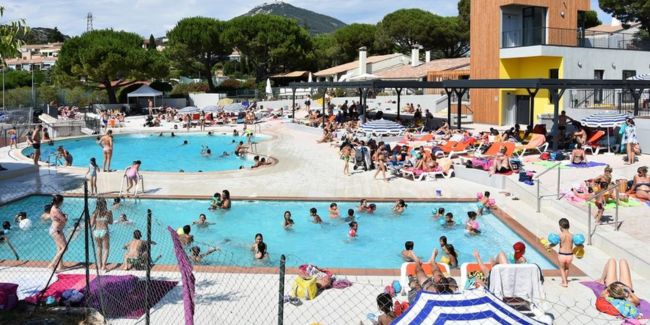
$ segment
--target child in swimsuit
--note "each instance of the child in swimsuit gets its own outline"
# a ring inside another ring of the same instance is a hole
[[[569,230],[570,226],[568,219],[563,218],[559,220],[560,232],[560,239],[558,255],[558,259],[560,267],[561,277],[562,281],[561,285],[564,287],[568,287],[568,277],[569,269],[571,265],[573,258],[573,236]]]
[[[330,218],[338,218],[340,215],[337,204],[335,203],[331,203],[329,209],[329,214]]]
[[[211,202],[209,210],[215,210],[221,208],[222,203],[221,198],[221,194],[217,192],[217,193],[214,194]]]
[[[440,207],[434,215],[434,219],[439,219],[439,218],[444,216],[445,214],[445,208]]]
[[[193,263],[198,264],[202,263],[203,258],[215,252],[216,252],[221,250],[217,247],[211,248],[205,253],[201,254],[200,248],[197,246],[195,246],[191,248],[191,255],[190,257]]]
[[[126,190],[127,194],[128,194],[132,187],[137,185],[139,178],[139,169],[141,165],[141,161],[137,160],[133,162],[132,166],[127,169],[125,173],[126,178],[127,176],[127,181],[128,185]]]
[[[285,211],[284,216],[284,221],[283,226],[285,230],[287,230],[291,229],[294,224],[294,222],[292,218],[291,217],[291,212],[289,211]]]
[[[323,223],[321,218],[317,213],[317,209],[312,207],[310,210],[310,215],[312,218],[314,223],[319,224]],[[331,213],[330,216],[331,217],[332,217]]]
[[[351,239],[355,238],[357,235],[358,227],[358,223],[355,221],[353,221],[349,223],[349,227],[350,227],[348,234]]]

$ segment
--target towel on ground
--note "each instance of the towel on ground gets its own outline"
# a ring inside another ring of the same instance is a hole
[[[629,199],[628,201],[624,201],[620,200],[619,203],[619,207],[638,207],[643,205],[638,201],[634,199]],[[610,200],[604,205],[605,210],[611,210],[616,208],[616,204],[614,200]],[[594,202],[590,202],[591,203],[592,207],[596,207]]]
[[[608,165],[605,163],[596,162],[591,161],[586,163],[580,164],[576,164],[570,163],[572,164],[567,164],[566,166],[574,168],[587,168],[604,166]]]
[[[605,290],[605,285],[601,283],[594,281],[582,281],[581,284],[590,289],[591,289],[595,296],[599,297],[601,293]],[[645,320],[650,316],[650,303],[647,301],[642,299],[639,306],[637,308],[642,315]]]
[[[500,264],[493,267],[490,273],[490,292],[500,299],[507,297],[518,297],[530,300],[533,299],[544,298],[543,286],[540,275],[540,270],[538,266],[534,264]]]
[[[550,168],[558,163],[557,161],[536,161],[532,163],[533,165],[540,166],[544,168]],[[567,166],[563,165],[559,165],[554,168],[560,167],[558,168],[563,169],[569,168]]]

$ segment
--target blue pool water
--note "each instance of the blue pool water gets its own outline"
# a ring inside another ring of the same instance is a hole
[[[439,248],[438,238],[444,234],[459,252],[459,263],[473,261],[472,252],[476,247],[485,260],[501,251],[511,252],[513,243],[521,239],[493,215],[485,215],[479,218],[481,234],[477,236],[467,236],[462,225],[451,229],[445,229],[432,219],[431,210],[443,206],[460,218],[476,206],[472,203],[412,203],[400,217],[391,213],[391,203],[378,203],[375,215],[360,214],[357,219],[359,226],[358,238],[350,241],[347,236],[349,226],[340,220],[330,219],[327,212],[329,202],[261,201],[235,201],[231,210],[212,212],[207,210],[209,203],[205,200],[144,200],[137,203],[128,200],[113,212],[116,219],[123,212],[136,223],[132,225],[114,224],[111,228],[111,245],[110,262],[121,262],[123,257],[122,246],[132,238],[133,230],[138,229],[145,233],[147,208],[153,211],[152,240],[157,242],[152,251],[152,257],[163,255],[158,263],[173,264],[175,260],[169,235],[165,229],[168,225],[176,229],[197,219],[200,213],[206,213],[208,221],[215,223],[205,228],[191,227],[197,243],[205,251],[208,245],[219,244],[224,253],[207,256],[205,264],[256,265],[251,256],[250,249],[255,233],[263,233],[273,262],[277,262],[281,254],[286,254],[288,265],[293,266],[308,263],[329,267],[381,269],[398,267],[402,261],[399,255],[406,240],[414,241],[416,254],[428,260],[433,248]],[[25,231],[16,229],[9,235],[22,260],[50,260],[54,254],[54,246],[47,232],[49,224],[35,221],[32,229]],[[43,208],[51,199],[46,196],[31,196],[0,207],[0,221],[11,220],[19,211],[26,211],[31,219],[37,219]],[[72,241],[66,261],[83,261],[83,235]],[[78,217],[82,210],[82,199],[66,198],[62,210],[72,218]],[[542,254],[529,247],[525,255],[529,261],[539,264],[543,269],[556,269]],[[289,231],[282,229],[284,210],[291,211],[295,222],[294,229]],[[310,207],[316,207],[326,224],[321,225],[313,224],[308,212]],[[13,259],[12,253],[6,246],[0,244],[0,259]],[[342,212],[355,207],[354,203],[339,203],[339,208]],[[69,220],[66,233],[73,227],[73,222]],[[95,204],[91,200],[91,214]]]
[[[161,138],[157,134],[114,135],[114,149],[111,166],[112,169],[122,170],[131,165],[134,160],[142,160],[141,169],[145,171],[158,171],[177,172],[182,169],[186,172],[235,170],[241,166],[248,167],[252,166],[252,160],[238,157],[233,154],[235,148],[239,141],[247,142],[245,137],[235,137],[227,135],[220,135],[208,136],[204,134],[178,134],[172,138],[167,131]],[[57,146],[62,146],[71,153],[74,159],[72,165],[87,168],[91,157],[95,157],[98,165],[102,168],[103,160],[102,150],[97,143],[96,137],[86,137],[82,138],[56,141],[54,146],[42,145],[42,160],[46,161],[49,154],[54,153]],[[202,146],[208,146],[213,154],[209,157],[201,156]],[[29,147],[22,151],[26,157],[34,151]],[[231,155],[227,157],[220,157],[223,152],[227,152]],[[262,137],[255,137],[252,141],[261,141]],[[184,140],[188,141],[188,145],[183,145]]]

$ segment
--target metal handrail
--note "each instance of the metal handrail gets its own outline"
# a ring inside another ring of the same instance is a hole
[[[618,231],[619,209],[619,187],[616,182],[608,187],[592,195],[585,200],[588,205],[588,209],[587,222],[589,234],[588,235],[588,245],[592,245],[592,237],[595,232],[595,226],[593,230],[592,229],[591,221],[592,223],[591,210],[592,210],[590,202],[595,198],[602,195],[607,192],[613,190],[615,191],[615,214],[614,227],[615,231]]]
[[[561,199],[560,192],[561,167],[559,168],[562,162],[560,161],[533,177],[537,184],[536,188],[537,194],[536,193],[537,199],[537,212],[539,213],[541,210],[541,198],[547,196],[557,196],[557,200]],[[540,194],[540,184],[541,182],[540,177],[547,173],[551,170],[557,167],[558,172],[557,181],[557,191],[555,194],[542,196]]]

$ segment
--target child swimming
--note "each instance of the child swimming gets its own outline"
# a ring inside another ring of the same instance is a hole
[[[217,247],[209,248],[208,251],[202,254],[200,248],[197,246],[193,246],[191,249],[191,254],[190,258],[193,263],[198,264],[202,263],[203,259],[204,258],[211,254],[221,250]]]
[[[330,218],[338,218],[340,215],[340,211],[339,213],[338,207],[336,203],[331,203],[328,211],[329,213]]]
[[[310,210],[310,215],[312,218],[312,222],[317,224],[321,224],[323,222],[321,218],[317,213],[317,209],[313,207]]]
[[[222,202],[221,198],[221,194],[217,192],[218,193],[214,193],[214,194],[211,201],[209,210],[215,210],[221,208]]]
[[[407,205],[403,199],[400,199],[396,201],[396,203],[393,208],[393,212],[397,214],[402,214],[407,206]]]
[[[357,237],[358,227],[358,223],[355,221],[353,221],[349,223],[349,228],[348,235],[351,239]]]
[[[402,259],[406,262],[413,262],[414,260],[413,255],[414,257],[414,251],[413,253],[414,246],[414,242],[412,241],[406,241],[404,245],[404,249],[401,253]]]
[[[477,216],[476,212],[472,211],[468,212],[467,211],[468,216],[468,220],[466,223],[466,230],[468,234],[475,235],[480,233],[479,226],[478,222],[476,220]]]
[[[489,191],[485,191],[482,197],[480,198],[478,203],[477,204],[477,211],[476,211],[478,215],[482,215],[483,214],[485,209],[489,208],[490,193]]]
[[[437,219],[444,216],[445,214],[445,208],[441,207],[441,209],[440,207],[434,215],[433,218]]]
[[[285,230],[287,230],[291,229],[294,224],[294,222],[291,217],[291,212],[289,211],[285,211],[284,215],[284,219],[283,226]]]
[[[197,221],[193,221],[192,225],[196,225],[200,227],[205,227],[210,225],[214,223],[212,223],[207,221],[206,215],[202,213],[199,215],[199,219]]]
[[[346,222],[350,222],[355,221],[355,215],[354,209],[348,209],[346,218],[343,220]]]
[[[452,213],[450,212],[448,212],[445,216],[445,221],[444,226],[447,227],[453,227],[455,224],[454,218]]]

